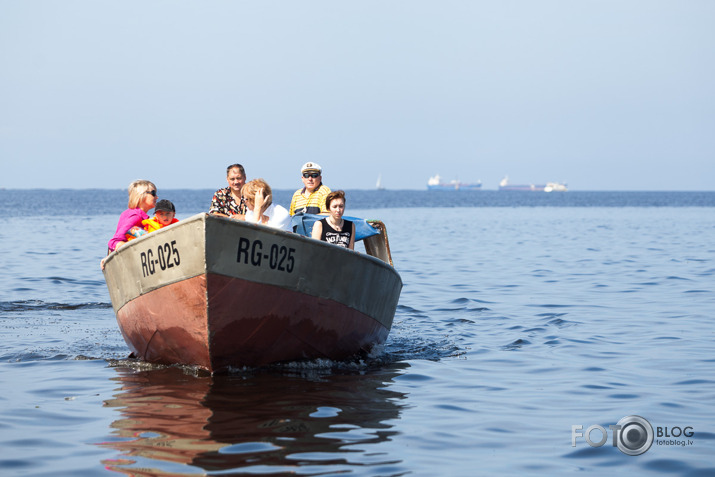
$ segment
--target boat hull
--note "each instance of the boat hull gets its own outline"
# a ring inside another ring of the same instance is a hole
[[[463,190],[481,190],[481,184],[473,184],[459,183],[457,184],[450,184],[428,185],[428,190],[446,191]]]
[[[120,329],[129,347],[138,358],[154,363],[195,365],[213,372],[230,367],[259,366],[275,362],[321,358],[340,360],[384,342],[389,332],[402,285],[401,279],[393,267],[376,258],[293,234],[243,222],[200,214],[131,242],[112,254],[106,261],[105,275]]]
[[[499,186],[499,191],[535,191],[540,192],[545,190],[546,185],[508,185],[506,186]]]
[[[481,181],[474,183],[469,183],[461,182],[455,179],[449,182],[443,182],[438,174],[429,178],[427,185],[428,190],[439,191],[468,190],[481,190]]]
[[[498,190],[501,191],[525,191],[548,192],[564,192],[568,190],[566,184],[555,182],[549,182],[546,184],[523,184],[517,185],[508,183],[508,178],[505,178],[500,182]]]

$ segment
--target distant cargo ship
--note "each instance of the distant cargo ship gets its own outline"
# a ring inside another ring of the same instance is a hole
[[[504,177],[499,185],[499,191],[524,191],[563,192],[568,191],[566,183],[549,182],[544,185],[528,184],[513,185],[508,183],[508,177]]]
[[[427,185],[428,190],[480,190],[482,186],[481,181],[474,183],[467,183],[461,182],[457,180],[453,180],[449,182],[443,182],[438,174],[434,176],[429,178]]]

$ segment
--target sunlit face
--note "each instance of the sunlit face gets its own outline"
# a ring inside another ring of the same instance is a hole
[[[242,174],[238,168],[233,168],[228,172],[227,179],[228,184],[231,190],[235,195],[240,196],[241,194],[241,188],[245,185],[246,177]]]
[[[330,216],[332,217],[335,222],[341,219],[344,213],[345,205],[345,201],[340,198],[335,198],[330,202],[329,211]]]
[[[175,216],[175,212],[167,211],[162,211],[156,211],[156,217],[158,222],[164,226],[170,225]]]
[[[321,184],[322,177],[321,173],[317,171],[306,171],[302,173],[302,180],[307,191],[308,192],[312,192]]]
[[[158,199],[156,190],[152,189],[148,189],[143,193],[140,206],[143,210],[147,211],[151,209],[155,206]]]

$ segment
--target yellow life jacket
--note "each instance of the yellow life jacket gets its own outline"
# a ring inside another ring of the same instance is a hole
[[[158,230],[164,226],[160,223],[159,224],[158,220],[156,216],[150,219],[146,219],[141,222],[147,232],[152,232]],[[171,224],[178,222],[178,219],[173,218]]]

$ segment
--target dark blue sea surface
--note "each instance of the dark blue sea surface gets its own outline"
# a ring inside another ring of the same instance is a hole
[[[428,476],[609,474],[715,476],[712,454],[715,438],[715,192],[511,192],[347,191],[347,214],[385,221],[395,264],[405,283],[388,343],[368,358],[340,362],[318,361],[235,371],[227,376],[207,376],[188,368],[150,366],[126,358],[129,352],[119,332],[99,264],[126,201],[126,191],[98,190],[0,191],[0,475],[26,476],[169,475],[303,475]],[[652,425],[653,443],[641,455],[629,455],[613,445],[614,425],[639,415]],[[175,202],[179,219],[207,210],[213,191],[159,190],[159,196]],[[275,191],[273,200],[287,207],[292,191]]]

